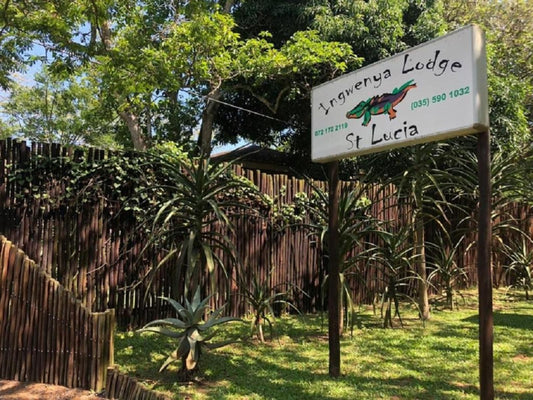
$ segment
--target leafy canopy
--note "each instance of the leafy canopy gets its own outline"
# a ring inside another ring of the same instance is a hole
[[[110,122],[117,116],[130,135],[129,145],[144,150],[152,139],[171,139],[182,143],[190,140],[197,126],[209,142],[213,131],[210,114],[216,113],[216,107],[209,108],[211,99],[216,100],[220,90],[235,90],[228,82],[240,77],[254,84],[267,81],[273,77],[311,70],[316,66],[330,65],[331,70],[344,70],[351,53],[345,45],[324,42],[313,32],[304,32],[293,36],[284,49],[275,48],[270,42],[268,34],[249,39],[242,39],[231,14],[231,2],[197,1],[159,1],[133,2],[121,0],[96,0],[92,2],[51,0],[47,2],[39,1],[33,6],[24,8],[22,4],[14,3],[13,14],[24,13],[24,19],[11,18],[12,33],[16,38],[29,37],[29,44],[38,44],[46,49],[46,55],[40,58],[59,82],[63,79],[70,84],[79,78],[80,69],[91,78],[94,94],[102,110],[114,110],[105,116]],[[4,69],[6,74],[16,68],[6,65]],[[19,52],[30,48],[19,47]]]

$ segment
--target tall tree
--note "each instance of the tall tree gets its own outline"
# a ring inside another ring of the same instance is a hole
[[[7,124],[4,121],[0,120],[0,140],[8,138],[12,136],[12,128]]]
[[[261,28],[270,31],[273,37],[272,42],[280,48],[291,34],[291,29],[301,29],[305,27],[316,30],[321,40],[336,41],[349,45],[356,55],[348,65],[349,71],[404,49],[409,46],[434,37],[444,32],[445,26],[441,16],[442,4],[438,1],[404,1],[394,2],[382,0],[330,1],[325,0],[285,2],[278,0],[261,1],[249,0],[237,6],[234,14],[238,27],[243,29],[242,35],[259,35],[258,30],[252,27],[261,19]],[[316,71],[277,77],[266,82],[259,82],[253,89],[248,85],[235,85],[237,91],[224,92],[224,100],[242,108],[224,108],[224,113],[217,116],[220,141],[232,141],[236,132],[242,137],[271,145],[280,145],[305,158],[309,156],[310,124],[310,93],[313,86],[330,79],[340,72],[324,68]],[[263,116],[250,114],[242,109],[258,110]],[[260,92],[262,96],[253,95]],[[270,99],[267,103],[264,98]]]
[[[118,128],[113,122],[112,115],[104,115],[104,110],[100,109],[99,104],[96,100],[95,90],[90,81],[82,77],[78,79],[65,82],[55,79],[44,71],[35,75],[31,86],[26,86],[19,84],[14,84],[11,97],[1,106],[6,117],[6,125],[10,126],[10,135],[35,141],[54,142],[67,145],[84,143],[104,147],[116,147],[117,143],[113,134]]]
[[[532,139],[533,89],[533,64],[532,60],[533,48],[533,8],[530,0],[511,0],[507,1],[489,0],[481,0],[474,2],[454,0],[448,3],[445,12],[445,17],[452,28],[473,23],[478,24],[485,31],[487,44],[490,120],[493,152],[499,147],[505,151],[513,151],[531,143]]]
[[[31,38],[25,31],[20,29],[24,16],[22,11],[24,2],[16,0],[4,0],[0,5],[0,89],[6,89],[13,83],[11,73],[24,71],[25,62],[24,52],[30,48],[32,43]]]
[[[18,34],[30,32],[34,40],[47,49],[51,59],[50,72],[67,78],[79,68],[89,67],[99,89],[100,100],[105,107],[114,109],[128,129],[134,148],[141,150],[146,148],[157,129],[163,129],[158,135],[174,137],[184,136],[188,139],[194,128],[200,125],[198,141],[204,152],[209,152],[213,130],[213,124],[222,91],[228,81],[240,76],[250,79],[254,76],[266,77],[308,67],[312,65],[331,64],[338,69],[351,54],[346,46],[325,43],[308,35],[294,36],[286,51],[278,50],[271,46],[265,36],[251,40],[240,39],[230,12],[237,3],[233,1],[220,2],[204,0],[186,1],[171,1],[151,0],[140,2],[121,0],[95,0],[88,2],[76,0],[67,3],[61,0],[40,1],[25,10],[24,24],[18,27]]]

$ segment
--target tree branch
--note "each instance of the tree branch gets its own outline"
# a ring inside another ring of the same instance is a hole
[[[0,36],[4,34],[4,33],[7,29],[9,25],[7,18],[7,11],[9,7],[10,1],[11,0],[6,0],[4,5],[2,13],[3,15],[4,25],[0,31]]]
[[[224,5],[224,9],[223,9],[225,13],[231,13],[231,10],[235,2],[233,1],[235,0],[226,0]]]
[[[265,97],[254,92],[250,86],[246,85],[239,84],[234,86],[235,89],[243,89],[249,92],[255,98],[266,106],[272,113],[272,114],[276,114],[283,96],[287,91],[291,89],[291,87],[287,86],[280,91],[277,96],[275,103],[273,104]]]

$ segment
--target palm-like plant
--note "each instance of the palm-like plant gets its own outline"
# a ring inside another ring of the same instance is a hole
[[[528,249],[528,244],[526,238],[524,236],[520,242],[515,242],[512,246],[504,245],[504,251],[509,261],[505,264],[506,269],[506,273],[509,277],[511,282],[510,288],[514,288],[521,289],[525,291],[526,300],[529,300],[529,292],[533,290],[533,250]]]
[[[403,324],[400,313],[400,300],[405,297],[418,307],[417,301],[409,296],[406,290],[413,279],[419,279],[418,274],[412,268],[413,259],[417,256],[413,254],[413,247],[410,243],[410,234],[409,227],[405,227],[396,232],[392,232],[385,230],[379,230],[380,243],[372,245],[369,261],[372,261],[382,268],[384,289],[381,298],[381,316],[384,322],[383,324],[384,328],[393,327],[393,318],[397,316],[402,326]],[[391,311],[394,304],[394,313]]]
[[[375,220],[370,214],[371,202],[366,195],[370,192],[370,186],[362,183],[344,187],[341,191],[338,210],[339,226],[339,245],[340,272],[338,277],[340,284],[339,302],[341,310],[340,328],[341,334],[344,328],[344,323],[351,324],[355,308],[350,283],[354,278],[362,282],[357,266],[361,261],[365,260],[368,254],[367,250],[353,251],[358,248],[362,249],[365,237],[375,231]],[[327,253],[328,247],[327,235],[328,231],[328,194],[319,188],[314,186],[313,198],[305,206],[310,216],[311,222],[305,226],[318,237]],[[324,280],[322,289],[323,293],[330,278],[329,273]]]
[[[460,267],[457,263],[458,250],[463,240],[464,236],[452,246],[449,244],[439,235],[437,238],[438,242],[433,244],[428,243],[432,252],[432,263],[433,269],[428,276],[428,281],[435,287],[441,288],[445,292],[446,305],[451,311],[458,302],[454,301],[456,295],[462,296],[458,288],[467,282],[467,275],[465,269]]]
[[[429,299],[429,288],[427,275],[425,227],[431,222],[442,224],[441,219],[446,219],[446,209],[450,208],[450,203],[446,200],[445,189],[450,179],[450,175],[439,166],[439,160],[447,154],[448,145],[441,143],[429,143],[401,150],[401,161],[404,165],[398,174],[391,176],[390,182],[396,185],[398,196],[411,204],[413,208],[410,224],[411,224],[414,244],[413,250],[416,255],[414,259],[414,266],[419,277],[418,282],[418,305],[421,317],[424,321],[430,318]]]
[[[450,175],[442,165],[450,153],[449,144],[434,142],[395,150],[369,157],[360,161],[369,172],[368,180],[393,184],[396,190],[392,195],[397,197],[399,204],[407,204],[412,210],[409,223],[412,227],[413,243],[413,250],[418,256],[414,258],[413,265],[419,276],[417,284],[418,288],[418,303],[421,319],[426,320],[430,318],[429,297],[429,284],[427,280],[426,245],[425,231],[429,223],[441,224],[446,218],[446,212],[452,204],[447,201],[445,194],[451,180]]]
[[[289,307],[299,312],[296,306],[288,299],[289,295],[288,291],[277,291],[277,287],[288,286],[288,284],[271,285],[271,278],[274,268],[272,268],[262,280],[257,273],[251,277],[249,286],[246,280],[244,271],[240,270],[238,278],[240,295],[244,297],[251,308],[253,315],[251,323],[251,335],[256,331],[258,339],[263,343],[265,342],[264,329],[265,321],[269,325],[271,339],[273,335],[273,323],[275,318],[274,305],[281,304]]]
[[[137,332],[153,332],[179,340],[176,348],[168,357],[161,367],[160,372],[164,370],[172,363],[176,361],[181,361],[181,366],[178,372],[179,376],[187,380],[197,367],[198,362],[204,348],[211,349],[219,348],[234,341],[227,341],[216,343],[208,343],[217,333],[212,333],[208,334],[208,330],[218,325],[233,321],[241,321],[240,319],[232,317],[221,317],[224,306],[210,313],[204,322],[204,317],[207,313],[209,308],[209,301],[213,295],[207,297],[202,300],[200,296],[200,290],[197,289],[191,302],[185,299],[185,306],[170,298],[161,297],[173,307],[177,314],[177,318],[168,318],[155,320],[147,324]]]
[[[529,189],[531,182],[530,178],[523,169],[524,165],[530,166],[533,159],[531,154],[521,148],[506,152],[499,148],[492,152],[491,161],[491,188],[492,192],[491,205],[491,229],[493,242],[499,245],[503,243],[509,232],[522,233],[516,220],[510,212],[509,205],[515,202],[531,202],[531,197]],[[454,186],[451,201],[461,204],[464,213],[464,217],[459,224],[466,231],[476,230],[478,221],[476,209],[478,205],[479,189],[477,155],[468,145],[457,146],[453,152],[453,163],[449,171],[453,178]],[[471,242],[470,246],[476,244]]]
[[[233,245],[227,233],[233,228],[228,214],[247,208],[245,197],[251,193],[256,193],[258,189],[245,180],[236,178],[232,171],[232,164],[213,163],[210,158],[202,155],[198,158],[154,156],[150,166],[165,178],[158,185],[158,190],[167,196],[156,200],[151,217],[148,221],[151,233],[145,249],[155,244],[167,249],[167,255],[150,270],[149,283],[159,268],[170,260],[174,260],[173,292],[173,298],[181,293],[186,297],[199,287],[203,272],[211,278],[211,291],[214,291],[215,270],[219,269],[227,276],[222,254],[233,260]],[[220,225],[220,229],[205,229],[216,224]]]

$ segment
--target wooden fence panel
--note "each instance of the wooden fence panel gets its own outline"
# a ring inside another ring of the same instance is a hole
[[[109,367],[107,373],[105,396],[111,400],[170,400],[169,397],[163,394],[152,391],[142,386],[132,378],[119,372],[117,368]]]
[[[79,301],[92,312],[103,312],[109,308],[115,308],[120,326],[134,328],[155,318],[169,315],[169,307],[157,297],[171,294],[172,266],[161,270],[157,275],[152,288],[148,290],[143,284],[133,287],[133,282],[145,274],[149,264],[163,257],[156,249],[145,254],[139,263],[140,253],[146,239],[130,221],[115,218],[120,205],[106,203],[105,199],[76,208],[68,204],[61,204],[52,208],[47,202],[22,195],[23,187],[15,181],[9,181],[9,171],[24,163],[33,162],[39,157],[66,155],[77,161],[104,159],[109,153],[92,149],[61,148],[55,145],[19,142],[7,139],[0,142],[0,233],[8,237],[49,274],[56,279]],[[272,286],[289,282],[306,291],[311,297],[296,297],[298,307],[304,312],[312,312],[322,307],[321,287],[326,271],[320,244],[302,228],[275,229],[262,218],[235,216],[231,218],[235,228],[232,236],[238,259],[246,263],[247,276],[258,275],[264,278],[271,267],[275,267],[271,280]],[[293,202],[295,194],[303,192],[310,196],[313,190],[309,183],[292,177],[245,169],[235,166],[236,173],[249,179],[279,204]],[[374,188],[369,195],[372,201],[372,214],[382,220],[408,221],[410,207],[396,205],[393,186],[383,188]],[[217,279],[220,295],[228,289],[232,297],[218,296],[216,307],[229,301],[233,314],[242,314],[248,311],[243,299],[237,296],[237,270],[228,257],[224,258],[231,279],[226,283],[224,273],[219,272]],[[366,278],[366,285],[353,284],[353,296],[356,301],[372,302],[372,293],[380,288],[383,272],[374,265],[359,265]],[[514,204],[507,212],[515,217],[533,236],[533,208]],[[477,281],[475,246],[458,259],[459,265],[466,268],[470,285]],[[62,182],[49,182],[46,188],[51,196],[58,196],[65,188]],[[495,254],[495,283],[506,283],[502,277],[501,258]],[[44,177],[35,177],[35,186],[46,181]],[[314,185],[325,189],[325,182],[313,181]],[[227,226],[212,227],[222,232],[227,232]],[[471,243],[475,236],[471,234],[465,244]],[[40,296],[49,296],[47,291]]]
[[[99,391],[105,387],[106,371],[113,362],[114,309],[100,313],[91,313],[67,290],[58,282],[42,270],[21,251],[4,237],[0,237],[0,378],[40,382],[95,390]]]

